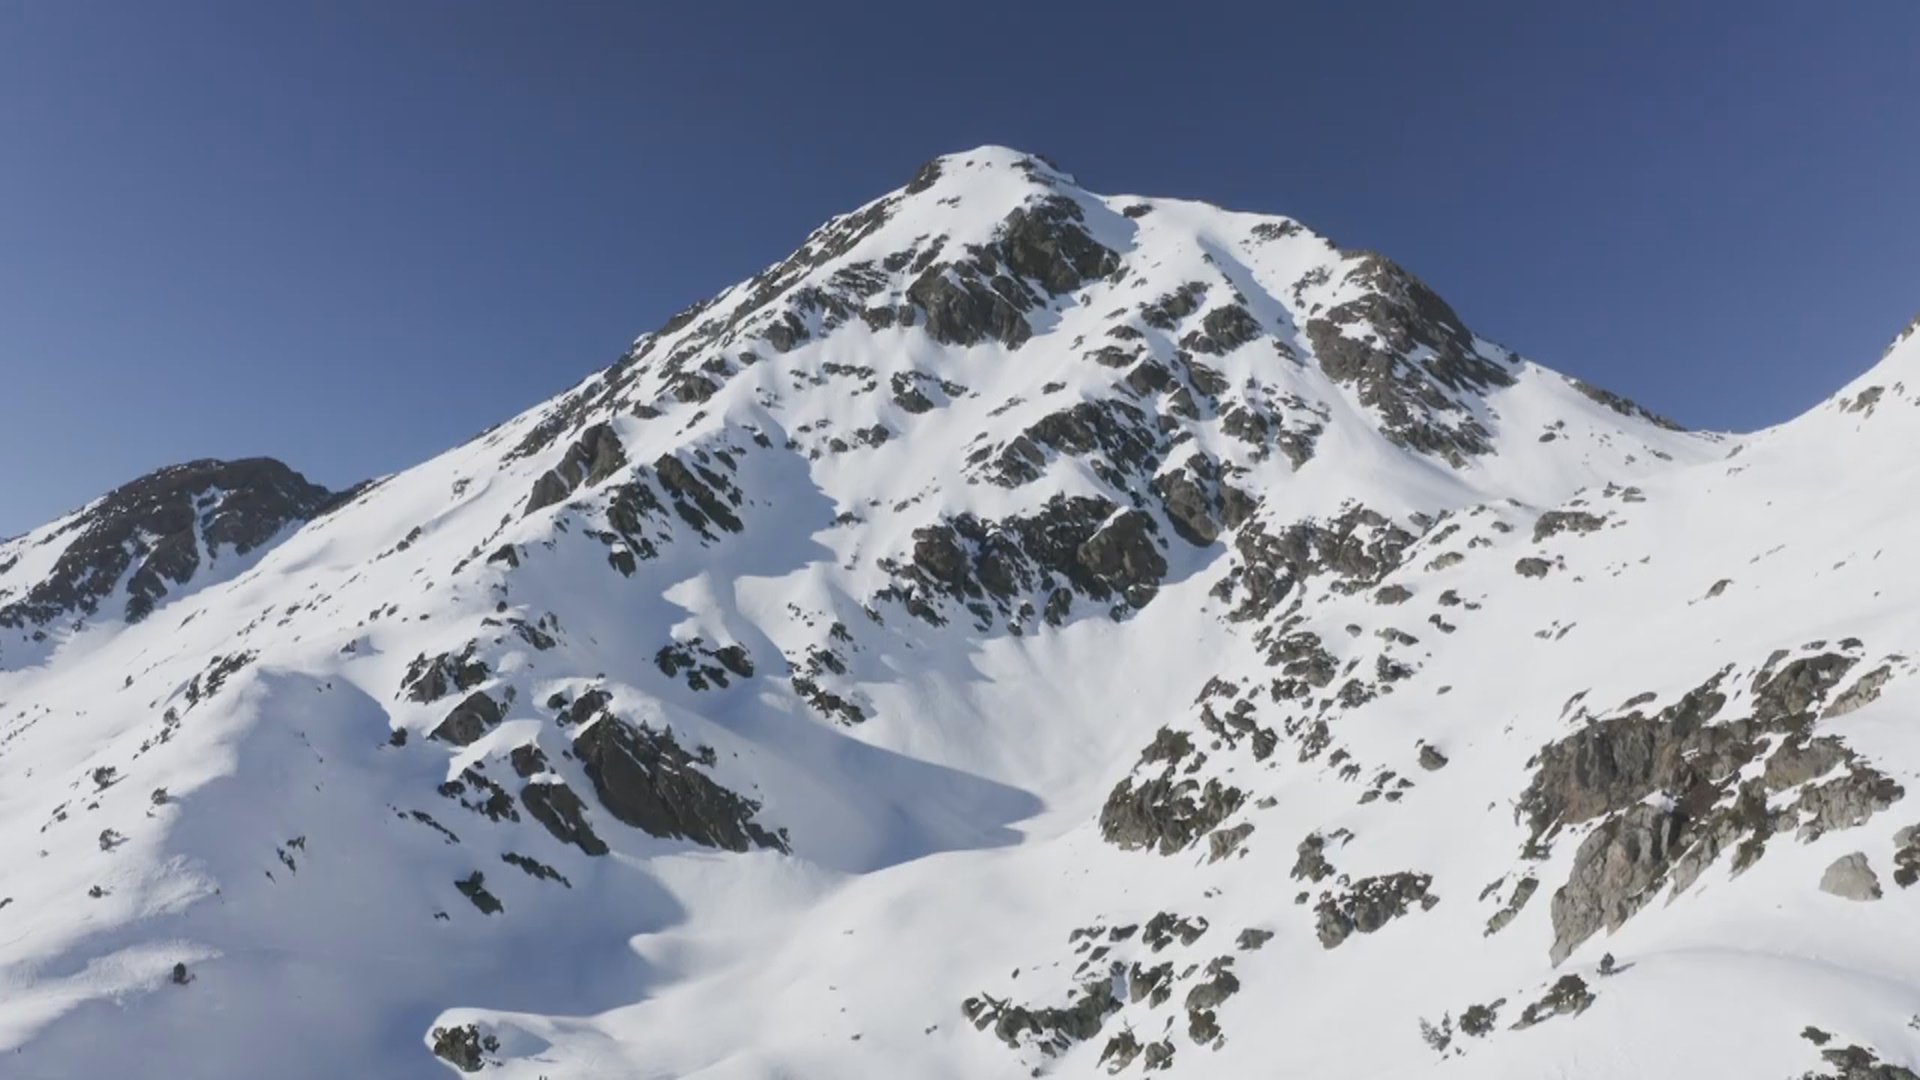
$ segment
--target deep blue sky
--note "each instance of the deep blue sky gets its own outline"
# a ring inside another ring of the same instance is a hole
[[[1868,364],[1920,304],[1920,68],[1920,5],[1907,0],[1845,3],[1198,3],[654,3],[382,0],[312,2],[0,0],[0,536],[29,527],[156,465],[198,456],[276,455],[331,486],[409,465],[573,383],[675,310],[785,255],[819,221],[902,183],[925,157],[992,141],[1049,154],[1095,190],[1191,197],[1296,216],[1343,244],[1384,250],[1428,280],[1481,332],[1695,425],[1749,428],[1792,416]]]

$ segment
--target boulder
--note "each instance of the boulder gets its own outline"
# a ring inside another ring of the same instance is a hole
[[[1820,888],[1822,892],[1852,901],[1871,901],[1880,899],[1882,895],[1879,881],[1865,853],[1855,852],[1841,857],[1827,867],[1820,881]]]

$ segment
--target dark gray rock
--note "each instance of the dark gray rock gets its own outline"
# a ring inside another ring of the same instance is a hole
[[[1118,254],[1095,241],[1082,226],[1084,215],[1077,202],[1062,196],[1052,196],[1030,206],[1016,209],[1002,222],[998,243],[1000,258],[1015,275],[1037,281],[1049,294],[1060,295],[1077,289],[1088,281],[1110,275],[1119,267]]]
[[[1388,922],[1406,914],[1417,904],[1421,910],[1430,910],[1438,901],[1438,897],[1429,892],[1431,876],[1409,871],[1360,879],[1351,883],[1344,891],[1325,895],[1315,907],[1317,935],[1324,948],[1335,949],[1354,933],[1373,933],[1384,927]]]
[[[654,462],[653,471],[677,514],[705,538],[714,539],[710,525],[731,533],[740,533],[745,526],[733,510],[744,501],[744,497],[728,479],[697,462],[690,466],[676,455],[664,454]]]
[[[468,1025],[451,1028],[434,1028],[430,1034],[433,1054],[449,1062],[461,1071],[470,1073],[480,1071],[484,1064],[483,1048],[489,1051],[497,1050],[497,1041],[491,1034],[483,1039],[475,1025]]]
[[[1585,1011],[1597,998],[1580,976],[1569,974],[1558,979],[1541,999],[1526,1006],[1512,1029],[1522,1030],[1558,1016],[1571,1015],[1576,1016]]]
[[[1138,510],[1115,513],[1115,504],[1100,498],[1055,496],[1036,513],[989,522],[965,513],[915,531],[911,563],[883,560],[881,565],[901,583],[880,592],[877,598],[903,601],[910,613],[937,625],[946,621],[932,600],[941,596],[965,603],[981,619],[990,621],[994,608],[1011,617],[1024,606],[1030,615],[1036,593],[1046,595],[1046,621],[1057,626],[1065,620],[1076,594],[1103,603],[1120,594],[1134,608],[1150,602],[1166,569],[1150,516]]]
[[[760,804],[718,785],[701,770],[702,759],[684,751],[670,732],[632,725],[605,712],[574,740],[573,751],[584,767],[603,806],[620,821],[659,837],[686,839],[698,844],[743,852],[755,847],[789,851],[785,837],[768,831],[752,820]]]
[[[1125,1070],[1141,1052],[1142,1046],[1129,1028],[1112,1036],[1104,1048],[1098,1060],[1098,1064],[1107,1068],[1110,1074],[1117,1074]]]
[[[36,628],[56,619],[91,616],[124,579],[128,596],[124,616],[129,623],[142,620],[175,588],[191,581],[201,568],[202,552],[246,555],[272,540],[290,526],[322,515],[340,498],[273,459],[257,458],[232,461],[200,460],[161,469],[113,490],[67,522],[58,535],[71,537],[50,571],[13,602],[0,606],[0,628]]]
[[[1245,802],[1245,792],[1210,778],[1203,783],[1191,777],[1175,777],[1171,765],[1156,777],[1122,780],[1109,795],[1099,817],[1103,839],[1125,850],[1151,849],[1168,856],[1181,851],[1212,830]]]
[[[585,806],[576,793],[563,782],[531,783],[522,788],[521,801],[532,817],[560,842],[574,845],[591,857],[608,854],[608,846],[596,834],[587,819]]]
[[[1375,253],[1360,253],[1350,263],[1343,280],[1361,288],[1360,295],[1308,320],[1303,328],[1323,371],[1337,383],[1355,387],[1362,402],[1380,413],[1382,434],[1397,444],[1464,466],[1466,458],[1492,450],[1491,436],[1460,399],[1512,383],[1512,376],[1499,364],[1480,355],[1473,336],[1444,301],[1405,270]],[[1348,335],[1346,328],[1357,325],[1371,332],[1361,336]]]
[[[1556,936],[1549,955],[1555,965],[1566,959],[1577,946],[1601,928],[1616,930],[1646,902],[1663,880],[1670,856],[1669,843],[1675,826],[1669,815],[1655,806],[1639,805],[1609,819],[1585,838],[1576,853],[1570,879],[1552,898],[1552,919]]]
[[[1833,719],[1849,714],[1877,699],[1886,683],[1890,680],[1892,672],[1889,666],[1883,665],[1862,675],[1844,691],[1836,695],[1821,714],[1821,719]]]
[[[464,700],[430,733],[429,738],[461,746],[470,745],[502,721],[503,715],[499,704],[483,691],[475,691]]]
[[[1236,947],[1245,951],[1256,951],[1262,948],[1266,942],[1272,939],[1275,935],[1273,931],[1259,928],[1249,928],[1242,931],[1236,940]]]
[[[474,659],[476,644],[470,642],[459,654],[441,654],[430,659],[422,654],[410,662],[402,681],[402,691],[406,699],[423,704],[430,703],[455,692],[470,690],[490,677],[490,669],[484,662]]]
[[[484,887],[484,874],[476,870],[469,877],[455,881],[456,889],[471,901],[473,905],[484,914],[492,915],[504,912],[504,906]]]
[[[1236,602],[1230,616],[1238,622],[1264,618],[1304,580],[1324,575],[1337,578],[1341,592],[1356,592],[1374,586],[1400,563],[1415,537],[1380,514],[1359,505],[1328,521],[1309,520],[1295,523],[1273,535],[1251,525],[1240,528],[1233,539],[1237,563],[1214,592],[1217,597]]]
[[[1523,909],[1537,891],[1539,883],[1536,878],[1529,876],[1517,883],[1506,904],[1489,919],[1484,934],[1490,936],[1505,928]]]
[[[1686,430],[1670,419],[1652,412],[1622,396],[1569,376],[1563,376],[1572,387],[1590,399],[1624,416],[1645,420],[1667,430],[1679,431]]]
[[[1579,511],[1550,511],[1542,514],[1536,521],[1533,532],[1533,538],[1537,543],[1562,532],[1589,533],[1604,528],[1607,519],[1603,516]]]
[[[1804,1074],[1803,1080],[1920,1080],[1920,1074],[1902,1066],[1882,1061],[1874,1050],[1856,1044],[1842,1048],[1821,1050],[1821,1058],[1832,1068],[1829,1072]]]
[[[1075,1003],[1065,1007],[1030,1008],[984,994],[968,998],[962,1005],[963,1014],[979,1031],[991,1028],[994,1036],[1011,1048],[1018,1049],[1026,1042],[1039,1046],[1050,1054],[1056,1054],[1079,1042],[1096,1037],[1108,1017],[1123,1006],[1114,994],[1111,979],[1103,978],[1083,984],[1077,992]]]
[[[922,323],[928,336],[946,345],[971,346],[986,341],[996,341],[1015,349],[1031,337],[1032,330],[1015,299],[1025,302],[1009,279],[1004,286],[979,280],[955,264],[940,264],[930,268],[910,285],[906,295],[925,314]]]
[[[563,501],[581,486],[595,485],[611,476],[627,464],[624,448],[611,426],[603,422],[589,426],[569,448],[560,463],[539,478],[531,491],[523,516]]]

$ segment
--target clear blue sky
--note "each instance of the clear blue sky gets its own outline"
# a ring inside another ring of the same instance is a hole
[[[1375,3],[703,3],[307,0],[0,0],[0,536],[27,528],[153,466],[193,457],[271,454],[334,486],[413,463],[573,383],[672,312],[786,254],[818,222],[903,182],[925,157],[990,141],[1049,154],[1095,189],[1191,197],[1296,216],[1343,244],[1383,249],[1427,279],[1481,332],[1698,426],[1748,428],[1790,417],[1863,368],[1920,304],[1920,3],[1885,2]]]

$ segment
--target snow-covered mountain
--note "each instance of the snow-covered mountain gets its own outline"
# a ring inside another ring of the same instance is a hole
[[[1920,1055],[1920,808],[1905,803],[1920,757],[1902,710],[1920,704],[1920,575],[1904,568],[1920,517],[1898,494],[1920,465],[1913,331],[1842,393],[1791,423],[1745,438],[1693,433],[1479,337],[1431,290],[1382,255],[1340,249],[1294,221],[1175,200],[1091,194],[1047,161],[993,146],[933,160],[904,187],[822,226],[787,260],[679,315],[583,384],[416,468],[335,494],[272,461],[199,462],[155,472],[0,550],[0,1076],[411,1077],[461,1071],[505,1079],[1105,1076],[1913,1078]]]

